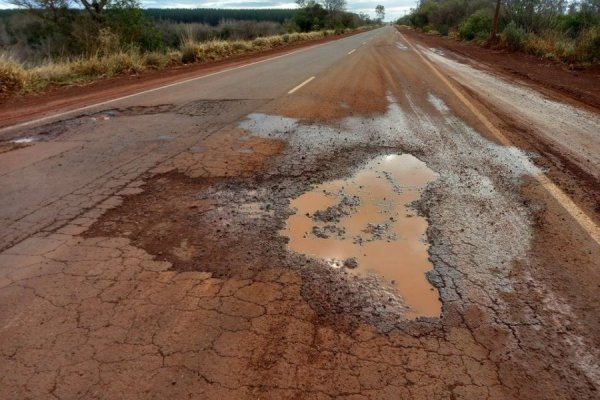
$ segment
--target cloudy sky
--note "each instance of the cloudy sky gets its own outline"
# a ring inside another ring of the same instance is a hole
[[[143,6],[147,8],[295,8],[296,4],[292,1],[260,0],[243,1],[237,0],[141,0]],[[384,5],[386,12],[386,20],[390,21],[394,20],[403,15],[403,13],[416,5],[417,0],[382,0],[378,1],[362,0],[347,0],[349,10],[353,12],[364,12],[374,17],[374,12],[375,6],[379,4]],[[0,9],[5,8],[14,8],[5,0],[0,0]]]

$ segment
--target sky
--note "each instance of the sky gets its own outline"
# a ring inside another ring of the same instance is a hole
[[[296,4],[292,1],[260,0],[241,1],[239,0],[141,0],[143,7],[148,8],[295,8]],[[347,9],[352,12],[364,12],[375,18],[375,8],[379,3],[385,7],[387,21],[393,21],[400,17],[411,8],[415,8],[417,0],[381,0],[377,1],[363,0],[347,0]],[[15,8],[5,0],[0,0],[0,9],[11,8]]]

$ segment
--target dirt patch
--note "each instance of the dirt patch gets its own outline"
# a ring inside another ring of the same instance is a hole
[[[571,70],[569,66],[562,63],[545,59],[526,54],[510,52],[504,49],[491,49],[446,38],[427,35],[408,29],[400,28],[401,32],[410,38],[428,47],[448,50],[461,56],[460,61],[467,63],[471,60],[484,64],[495,71],[503,73],[515,78],[523,80],[541,88],[551,89],[561,95],[593,108],[596,110],[600,109],[600,65],[581,70]]]

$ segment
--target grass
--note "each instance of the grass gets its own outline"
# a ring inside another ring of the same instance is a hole
[[[523,46],[525,51],[540,57],[569,63],[586,62],[600,62],[600,27],[597,26],[586,29],[574,39],[555,32],[547,32],[541,35],[529,34]]]
[[[257,52],[279,47],[293,43],[316,40],[329,36],[336,35],[336,31],[319,31],[304,33],[290,33],[281,35],[262,37],[246,41],[229,41],[215,40],[204,42],[198,42],[183,36],[180,48],[166,53],[153,52],[149,53],[141,53],[135,50],[115,50],[111,53],[83,58],[64,60],[51,60],[40,65],[32,66],[20,63],[6,56],[0,56],[0,99],[42,89],[50,84],[69,85],[109,77],[120,74],[135,74],[148,69],[161,69],[173,65],[220,60],[233,56]]]

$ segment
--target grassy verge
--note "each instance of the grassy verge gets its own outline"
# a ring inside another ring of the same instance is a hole
[[[5,56],[0,56],[0,99],[42,89],[51,84],[70,85],[91,81],[125,73],[138,73],[148,69],[161,69],[172,66],[190,63],[204,62],[224,59],[233,56],[254,53],[295,43],[310,41],[349,32],[351,30],[337,31],[332,30],[303,33],[294,33],[257,38],[253,40],[243,41],[226,41],[216,40],[205,42],[199,42],[189,39],[184,39],[180,49],[164,52],[141,53],[135,50],[122,50],[100,54],[91,57],[59,61],[54,59],[38,66],[30,66],[19,63]]]

